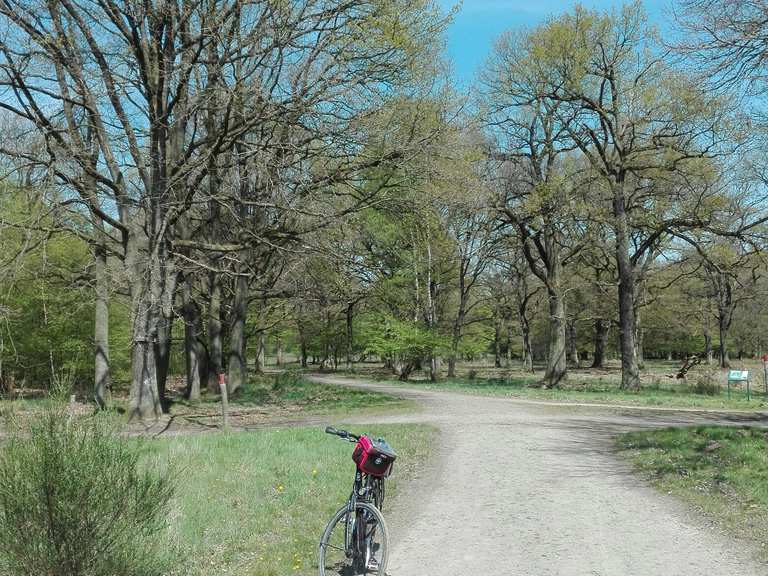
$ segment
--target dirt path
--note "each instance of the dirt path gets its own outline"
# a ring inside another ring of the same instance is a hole
[[[636,477],[612,451],[612,437],[619,432],[647,427],[704,423],[744,423],[768,425],[766,416],[601,408],[556,405],[355,382],[361,386],[417,400],[423,408],[422,412],[384,418],[389,422],[429,422],[441,431],[435,461],[409,486],[395,507],[388,509],[394,539],[389,576],[703,576],[768,576],[768,567],[754,559],[755,551],[732,539],[691,512],[675,499],[658,493]],[[319,381],[350,385],[348,378],[316,377]]]

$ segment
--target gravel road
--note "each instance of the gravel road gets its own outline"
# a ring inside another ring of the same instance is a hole
[[[619,432],[657,426],[715,423],[768,425],[767,415],[682,412],[627,408],[563,405],[397,387],[356,381],[352,384],[418,400],[421,412],[384,418],[389,422],[425,422],[436,426],[441,434],[434,459],[386,510],[394,542],[388,576],[768,576],[768,566],[756,560],[756,550],[733,539],[671,497],[659,493],[633,474],[629,466],[612,452],[612,437]],[[315,377],[329,383],[350,385],[348,378]]]

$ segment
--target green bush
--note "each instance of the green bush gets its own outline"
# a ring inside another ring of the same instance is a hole
[[[439,356],[449,348],[449,341],[447,337],[440,334],[435,330],[427,328],[418,322],[403,320],[390,316],[383,316],[377,321],[368,325],[365,329],[363,336],[366,343],[365,353],[375,355],[386,360],[393,365],[399,364],[400,380],[407,380],[412,371],[422,362],[432,357]]]
[[[301,375],[294,372],[282,372],[275,374],[272,386],[272,390],[276,392],[282,392],[293,389],[299,389],[306,386],[307,382]]]
[[[0,454],[0,573],[13,575],[98,576],[147,576],[164,571],[160,534],[165,528],[166,513],[173,493],[173,481],[170,472],[150,465],[144,457],[141,443],[119,437],[114,427],[102,416],[74,419],[60,409],[52,407],[26,429],[16,428]]]
[[[717,371],[711,368],[708,368],[696,375],[692,388],[694,393],[703,395],[716,396],[720,394],[721,388]]]

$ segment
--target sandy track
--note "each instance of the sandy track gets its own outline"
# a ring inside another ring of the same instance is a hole
[[[755,560],[755,551],[723,534],[676,500],[658,493],[632,473],[627,464],[612,453],[612,437],[619,432],[647,427],[709,423],[768,425],[765,416],[566,406],[354,382],[354,386],[363,386],[417,400],[423,408],[421,412],[384,418],[389,422],[429,422],[441,431],[435,459],[386,511],[390,519],[394,542],[388,573],[393,576],[768,576],[768,566]],[[316,377],[319,381],[350,385],[348,378]]]

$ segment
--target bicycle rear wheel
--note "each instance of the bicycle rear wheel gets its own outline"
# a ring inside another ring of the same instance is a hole
[[[319,576],[384,576],[388,557],[388,530],[383,516],[376,507],[369,503],[357,502],[354,513],[349,513],[346,506],[338,510],[326,527],[320,543],[318,556]]]

